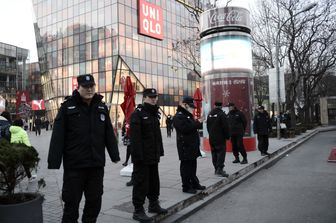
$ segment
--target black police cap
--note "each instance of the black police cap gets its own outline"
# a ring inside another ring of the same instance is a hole
[[[151,97],[158,96],[157,90],[154,88],[146,88],[148,89],[144,89],[143,93],[143,97],[147,97],[145,96]]]
[[[77,81],[78,85],[85,86],[94,85],[95,83],[94,78],[93,76],[89,74],[84,74],[86,75],[81,75],[77,76]]]
[[[194,101],[194,99],[193,98],[189,96],[185,96],[183,99],[182,103],[188,104],[190,107],[195,108]]]

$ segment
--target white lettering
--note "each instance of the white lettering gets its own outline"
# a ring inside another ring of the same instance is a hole
[[[149,24],[147,19],[144,19],[143,22],[143,27],[146,32],[149,33]]]
[[[147,17],[148,15],[148,6],[144,4],[142,6],[142,11],[144,16]]]
[[[161,28],[160,24],[157,23],[156,26],[156,32],[157,34],[161,34]]]
[[[150,6],[149,12],[150,10],[150,18],[155,20],[156,18],[155,19],[156,16],[155,15],[156,9],[151,7]]]

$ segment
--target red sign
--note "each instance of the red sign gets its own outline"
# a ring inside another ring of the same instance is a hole
[[[138,0],[139,22],[139,33],[148,36],[161,40],[163,40],[163,17],[162,10],[159,6],[146,2],[146,0]]]
[[[77,77],[72,77],[72,90],[74,90],[78,88],[78,86]]]
[[[32,100],[32,110],[45,110],[45,104],[43,99],[39,100]]]
[[[26,104],[30,101],[29,96],[29,92],[27,91],[17,91],[16,94],[16,113],[18,113],[18,110],[21,104]]]

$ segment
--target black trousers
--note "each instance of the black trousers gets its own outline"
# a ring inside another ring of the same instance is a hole
[[[245,148],[243,142],[243,136],[239,135],[233,135],[235,136],[231,136],[232,149],[233,153],[237,160],[238,158],[239,160],[239,152],[245,160],[247,158],[247,154],[245,150]]]
[[[167,129],[167,136],[170,137],[171,137],[171,135],[172,129],[169,127],[165,128]]]
[[[182,186],[183,190],[187,190],[198,186],[199,184],[200,186],[199,180],[196,175],[197,169],[197,160],[195,159],[193,160],[181,160],[180,165],[180,171],[182,182]]]
[[[132,146],[128,145],[126,151],[126,158],[125,162],[127,163],[130,157],[131,153],[131,147]]]
[[[261,152],[266,152],[268,151],[269,143],[269,136],[267,135],[259,135],[258,133],[257,137],[258,141],[258,150]]]
[[[35,126],[35,130],[36,136],[41,134],[41,126],[37,125],[39,126]]]
[[[160,192],[160,184],[158,168],[158,164],[149,164],[137,163],[133,163],[133,172],[132,174],[133,184],[132,201],[135,208],[135,211],[143,209],[143,205],[146,197],[151,201],[155,201],[158,200]]]
[[[103,189],[104,167],[98,167],[96,168],[68,169],[64,170],[63,180],[62,197],[64,204],[64,211],[62,221],[62,223],[76,223],[79,216],[78,210],[79,206],[83,193],[85,197],[85,204],[82,217],[82,223],[95,223],[101,208]]]
[[[224,167],[225,158],[226,154],[226,146],[225,144],[219,145],[214,145],[210,144],[211,148],[212,160],[213,165],[216,171],[218,169],[223,169]]]

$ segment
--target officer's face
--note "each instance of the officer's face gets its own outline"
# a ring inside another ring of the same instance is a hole
[[[156,105],[158,100],[158,96],[147,96],[144,98],[144,102],[152,105]]]
[[[93,84],[91,85],[87,85],[85,86],[79,85],[78,91],[81,97],[85,100],[91,100],[93,97],[95,93],[95,85]]]

